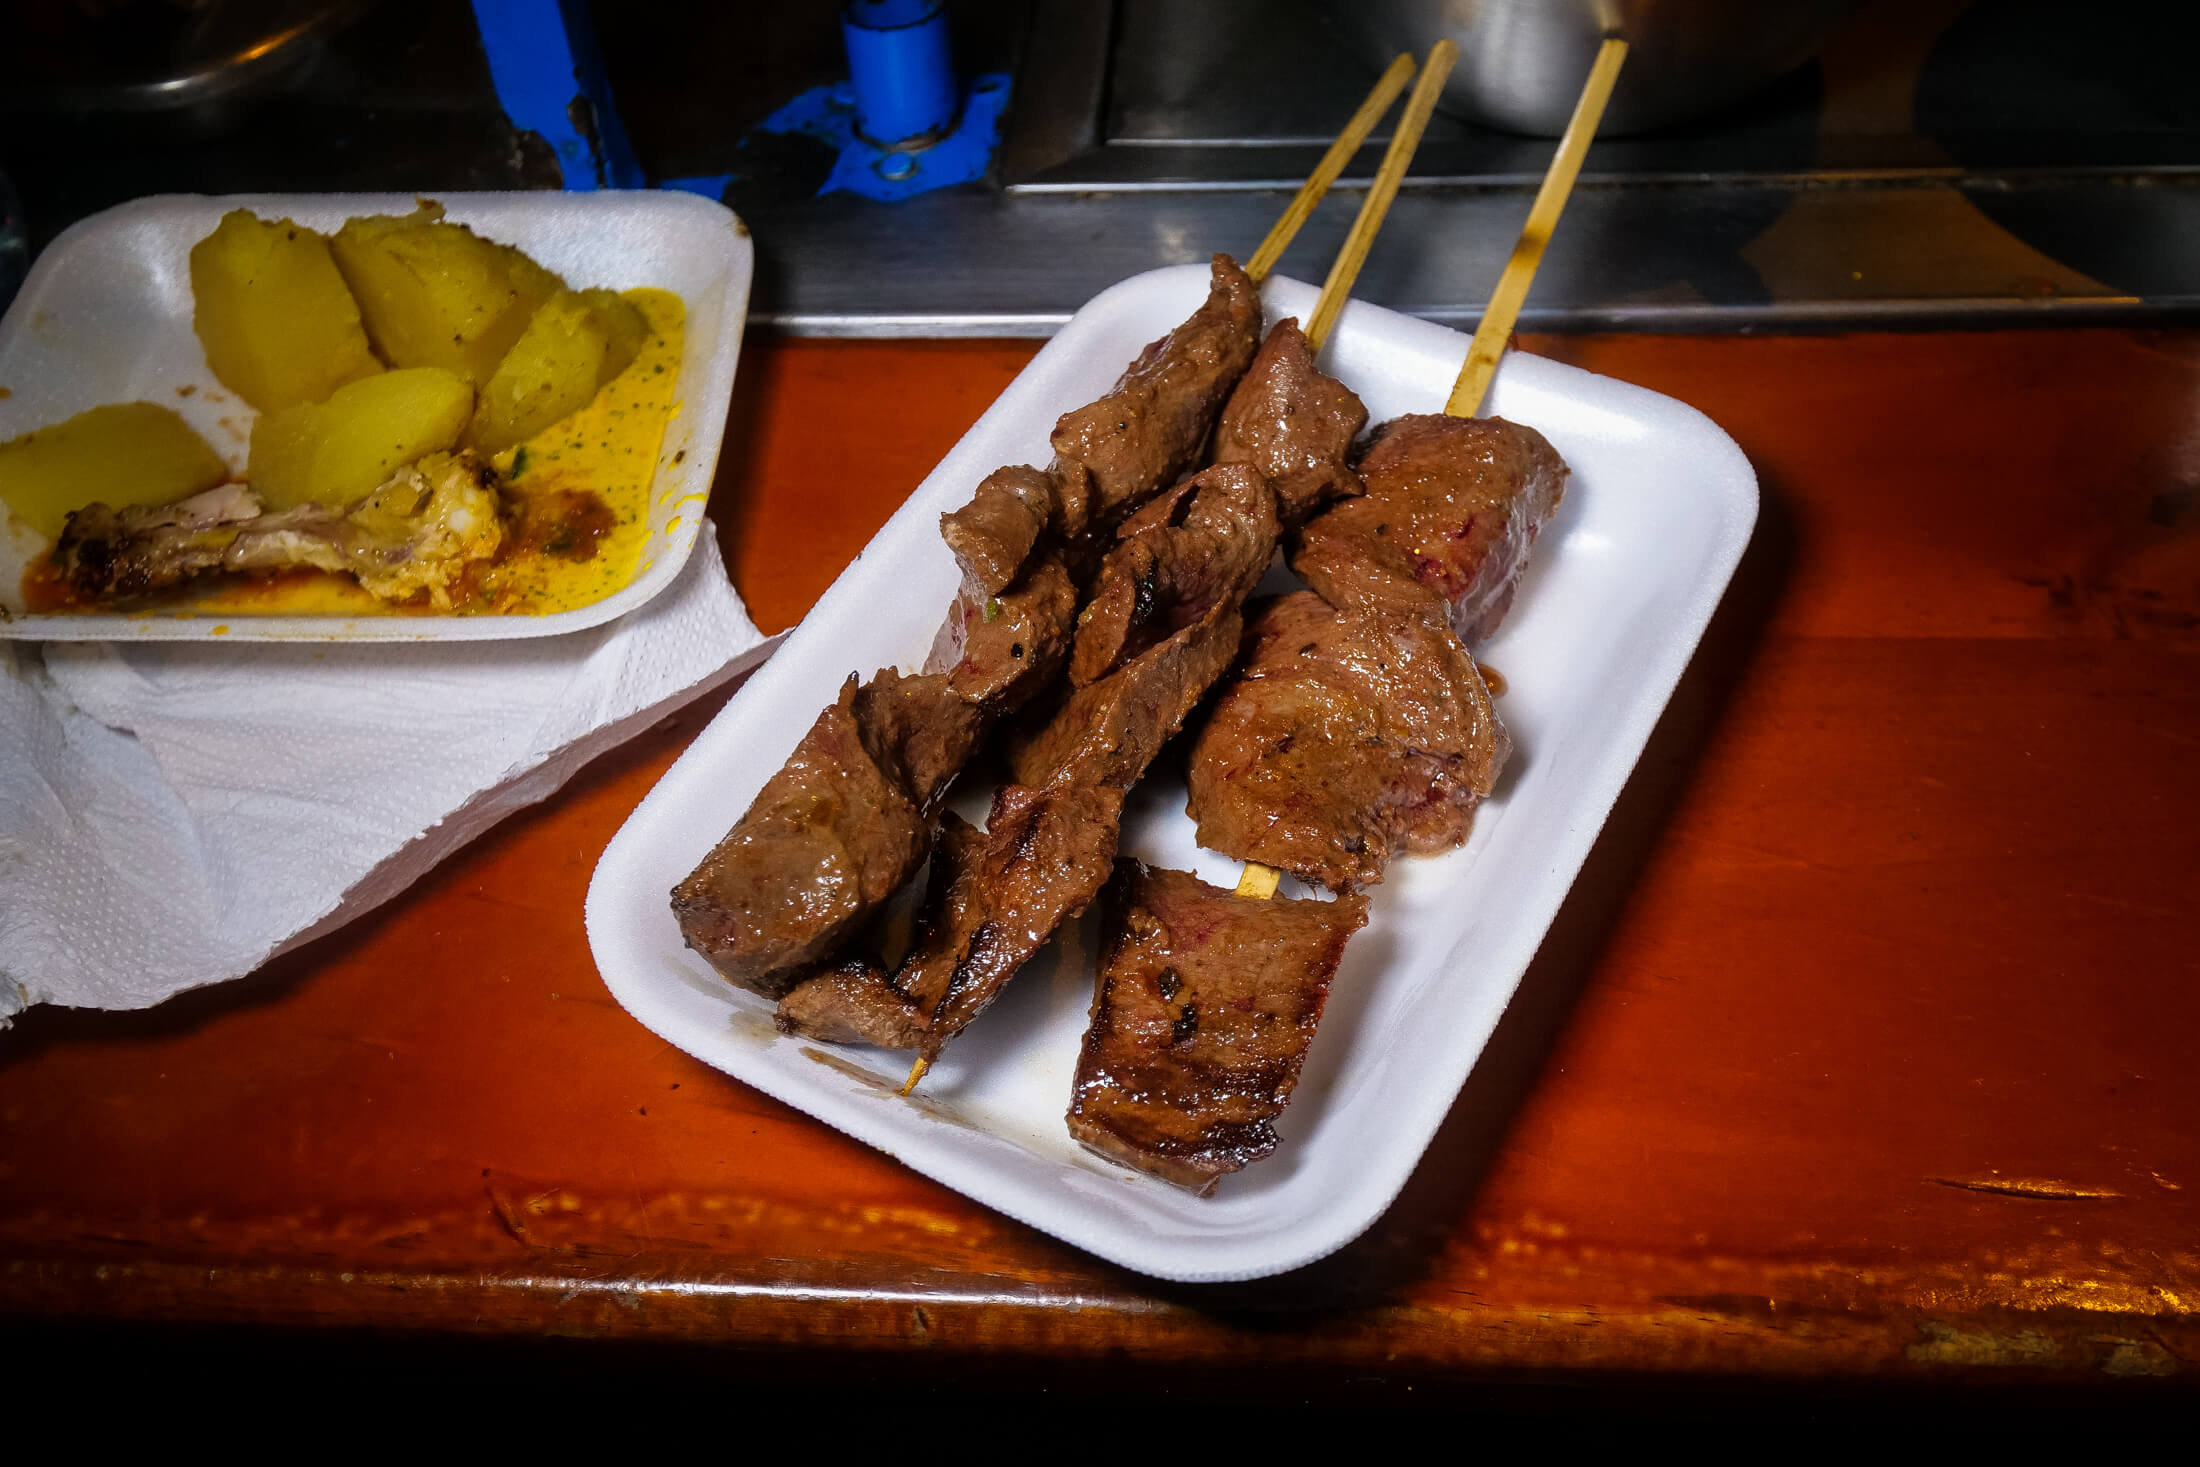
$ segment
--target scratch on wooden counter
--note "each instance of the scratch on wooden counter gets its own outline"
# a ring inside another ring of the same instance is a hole
[[[2005,1178],[1990,1175],[1982,1177],[1934,1177],[1929,1179],[1939,1185],[1965,1190],[2033,1199],[2065,1201],[2080,1200],[2118,1200],[2126,1195],[2111,1189],[2085,1187],[2056,1179],[2034,1178]]]

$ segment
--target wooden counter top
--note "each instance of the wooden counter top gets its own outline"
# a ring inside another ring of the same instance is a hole
[[[724,697],[709,699],[593,765],[551,802],[509,821],[387,908],[248,979],[130,1015],[33,1010],[0,1038],[0,1312],[17,1318],[365,1327],[444,1337],[578,1336],[776,1349],[782,1370],[826,1372],[856,1355],[900,1379],[944,1383],[975,1359],[1048,1383],[1094,1365],[1178,1385],[1255,1370],[1314,1400],[1493,1382],[1740,1381],[1803,1389],[2017,1382],[2129,1395],[2200,1380],[2200,333],[2044,332],[1790,338],[1545,337],[1530,348],[1682,398],[1732,432],[1763,477],[1763,518],[1714,626],[1509,1014],[1402,1200],[1360,1243],[1297,1275],[1232,1287],[1157,1286],[1010,1222],[669,1048],[613,1004],[591,964],[580,920],[584,885],[608,837]],[[1029,357],[1026,344],[753,342],[745,361],[713,510],[737,582],[766,631],[790,625]]]

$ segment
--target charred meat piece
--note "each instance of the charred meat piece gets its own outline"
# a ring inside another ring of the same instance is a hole
[[[1208,1190],[1219,1177],[1269,1155],[1278,1145],[1274,1125],[1293,1091],[1348,937],[1365,923],[1365,898],[1349,894],[1334,901],[1242,898],[1179,872],[1151,869],[1128,859],[1119,861],[1104,898],[1104,936],[1090,1025],[1083,1041],[1067,1123],[1074,1138],[1115,1160],[1181,1185]]]
[[[1105,785],[1128,790],[1235,658],[1243,623],[1238,608],[1227,605],[1165,639],[1101,680],[1077,690],[1042,728],[1009,741],[1009,763],[1015,781],[1026,786]]]
[[[1050,558],[1039,561],[1022,582],[997,596],[974,595],[967,586],[950,608],[927,662],[927,671],[944,673],[957,694],[996,715],[1012,711],[1052,684],[1067,658],[1075,626],[1078,593],[1060,561]]]
[[[1043,541],[1050,535],[1068,538],[1083,532],[1086,508],[1081,494],[1082,482],[1067,486],[1052,473],[1022,466],[1001,468],[980,483],[968,504],[941,517],[941,534],[964,571],[966,589],[979,596],[996,595],[1023,575]]]
[[[1385,425],[1358,465],[1367,493],[1334,506],[1304,526],[1290,555],[1291,567],[1335,607],[1437,615],[1472,649],[1496,628],[1510,602],[1537,533],[1557,508],[1567,476],[1566,466],[1541,433],[1498,419],[1467,419],[1436,415],[1408,415]]]
[[[927,848],[925,818],[896,778],[880,768],[866,748],[853,707],[858,684],[852,676],[733,829],[672,892],[672,908],[686,941],[732,983],[776,999],[812,967],[829,957],[920,866]]]
[[[951,813],[945,819],[919,939],[893,980],[893,988],[913,1000],[921,1016],[918,1047],[927,1060],[982,1012],[1062,922],[1080,915],[1106,882],[1115,854],[1124,792],[1109,787],[1034,789],[1009,784],[997,790],[985,831],[977,832]]]
[[[781,1033],[837,1044],[869,1044],[890,1049],[915,1049],[923,1032],[915,1003],[894,987],[878,962],[866,957],[851,957],[803,979],[779,1000],[774,1023]]]
[[[1392,853],[1430,854],[1464,842],[1478,801],[1489,794],[1511,747],[1475,663],[1448,629],[1421,617],[1334,609],[1311,592],[1297,592],[1258,610],[1247,631],[1244,669],[1218,701],[1193,746],[1188,781],[1200,845],[1245,861],[1258,861],[1339,892],[1380,881]]]
[[[1207,469],[1170,494],[1158,498],[1125,523],[1122,541],[1105,558],[1092,594],[1080,615],[1070,667],[1070,681],[1080,687],[1093,683],[1172,634],[1203,619],[1218,606],[1240,604],[1266,570],[1280,532],[1273,493],[1260,474],[1240,464]]]
[[[851,708],[863,746],[875,765],[922,810],[930,809],[970,758],[984,732],[987,722],[984,709],[961,696],[944,673],[907,677],[892,669],[883,669],[855,693]]]
[[[1088,486],[1090,525],[1104,533],[1153,492],[1172,484],[1201,463],[1219,409],[1256,354],[1263,314],[1257,288],[1228,255],[1213,256],[1211,293],[1201,307],[1171,333],[1145,348],[1107,395],[1062,417],[1051,435],[1062,483]]]
[[[249,488],[229,484],[171,505],[120,509],[96,502],[69,516],[53,556],[70,589],[86,601],[125,600],[175,588],[203,573],[309,568],[349,575],[376,598],[402,603],[424,593],[439,611],[453,607],[452,591],[469,564],[495,557],[505,537],[496,482],[486,465],[470,453],[431,455],[397,473],[371,493],[341,509],[309,504],[270,515]]]
[[[1277,495],[1284,523],[1299,524],[1326,501],[1358,495],[1363,484],[1347,463],[1352,445],[1369,417],[1363,402],[1344,384],[1318,371],[1310,348],[1295,318],[1285,318],[1270,330],[1252,364],[1227,403],[1216,431],[1214,463],[1248,465],[1266,477]]]

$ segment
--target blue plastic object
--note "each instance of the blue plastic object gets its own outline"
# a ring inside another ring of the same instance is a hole
[[[515,127],[541,136],[554,150],[567,191],[644,187],[645,180],[618,119],[592,27],[587,0],[471,0],[498,100]]]
[[[999,142],[1002,116],[1010,96],[1010,77],[1004,73],[981,74],[973,83],[954,131],[922,151],[885,150],[856,135],[854,88],[846,82],[805,92],[758,124],[760,132],[801,133],[820,139],[837,151],[834,167],[818,191],[819,196],[842,191],[881,201],[894,202],[943,187],[983,179]]]
[[[927,144],[951,132],[961,107],[950,52],[947,17],[941,0],[854,0],[842,10],[842,27],[849,64],[856,132],[864,140],[885,149]]]

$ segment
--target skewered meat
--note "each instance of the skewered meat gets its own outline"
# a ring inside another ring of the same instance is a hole
[[[810,967],[828,958],[920,865],[928,847],[924,815],[896,778],[880,768],[867,749],[854,708],[858,680],[849,677],[837,702],[826,709],[733,829],[673,891],[672,906],[686,941],[731,982],[769,997],[778,998]]]
[[[947,675],[935,673],[908,677],[893,669],[883,669],[856,691],[850,707],[864,748],[876,766],[922,811],[929,810],[970,758],[986,728],[985,710],[957,693]]]
[[[1076,588],[1047,541],[1084,559],[1092,541],[1193,465],[1211,435],[1213,418],[1256,350],[1261,315],[1257,292],[1234,262],[1218,254],[1208,301],[1174,332],[1147,347],[1105,399],[1063,417],[1053,436],[1058,460],[1051,473],[1009,468],[989,477],[970,506],[946,518],[941,529],[964,567],[965,581],[922,677],[882,674],[859,696],[853,679],[726,838],[673,893],[673,906],[687,941],[735,983],[777,999],[807,977],[880,908],[921,862],[927,845],[924,809],[945,787],[987,723],[1040,693],[1059,670],[1071,633]],[[1196,616],[1117,675],[1138,675],[1098,695],[1112,746],[1080,757],[1059,738],[1042,746],[1063,753],[1069,775],[1101,762],[1114,774],[1111,791],[1074,798],[1116,801],[1233,655],[1241,623],[1233,604]],[[1056,871],[1060,911],[1079,909],[1073,865]],[[983,1005],[1015,963],[968,991]],[[949,693],[982,709],[976,723],[946,701]],[[1273,552],[1274,511],[1269,501],[1261,561]],[[834,992],[837,1001],[862,987],[847,979]],[[1046,811],[1074,797],[1051,791]]]
[[[1274,489],[1285,524],[1299,524],[1327,501],[1358,495],[1364,486],[1348,464],[1348,453],[1369,418],[1363,402],[1342,383],[1318,371],[1312,352],[1295,318],[1283,318],[1269,332],[1253,362],[1226,405],[1216,431],[1215,464],[1247,464],[1262,474]]]
[[[1290,553],[1290,566],[1333,606],[1435,616],[1446,621],[1470,650],[1493,631],[1509,605],[1536,535],[1558,506],[1567,474],[1566,466],[1540,432],[1498,419],[1468,419],[1434,415],[1407,415],[1385,425],[1358,464],[1367,493],[1331,507],[1302,528]]]
[[[775,1015],[775,1026],[783,1033],[838,1044],[864,1043],[891,1049],[915,1049],[922,1034],[916,1005],[893,986],[880,964],[866,956],[851,957],[805,978],[781,998]]]
[[[1042,559],[1021,584],[998,595],[975,595],[966,587],[951,607],[926,664],[929,671],[945,673],[959,696],[984,705],[991,714],[1013,711],[1053,683],[1069,654],[1077,609],[1077,590],[1058,560]]]
[[[1101,680],[1077,691],[1041,730],[1010,742],[1010,767],[1016,782],[1031,786],[1104,784],[1126,789],[1132,786],[1235,657],[1243,623],[1237,607],[1224,606],[1177,632]]]
[[[1115,854],[1124,792],[1108,787],[1037,790],[1010,784],[997,790],[986,830],[974,840],[943,835],[940,853],[946,879],[935,878],[924,933],[894,978],[894,986],[915,1001],[922,1016],[919,1050],[929,1060],[992,1002],[1011,977],[1045,945],[1060,924],[1081,914],[1106,882]],[[964,825],[950,814],[948,826]]]
[[[1309,591],[1277,599],[1256,613],[1246,635],[1245,669],[1222,695],[1194,744],[1189,771],[1189,806],[1201,845],[1244,861],[1258,861],[1337,891],[1381,881],[1389,856],[1398,850],[1427,855],[1464,842],[1476,804],[1491,791],[1510,747],[1473,659],[1447,629],[1419,617],[1335,609]]]
[[[1238,465],[1210,468],[1152,502],[1124,524],[1121,541],[1104,559],[1093,593],[1080,617],[1070,669],[1070,682],[1080,687],[1093,683],[1163,639],[1202,618],[1214,607],[1241,603],[1266,571],[1279,533],[1274,494],[1258,473]]]
[[[1049,531],[1066,538],[1083,532],[1086,514],[1081,477],[1076,486],[1065,485],[1055,474],[1022,465],[1000,468],[981,482],[968,504],[941,517],[941,534],[965,572],[966,589],[980,596],[994,595],[1018,578]]]
[[[1051,436],[1061,482],[1088,494],[1088,527],[1106,532],[1147,497],[1200,466],[1219,411],[1257,353],[1262,315],[1257,287],[1228,255],[1213,256],[1211,291],[1205,303],[1173,332],[1148,346],[1106,396],[1062,416]]]
[[[250,488],[232,483],[169,505],[119,509],[98,502],[70,515],[53,553],[70,590],[86,600],[125,599],[174,588],[202,573],[311,568],[349,575],[379,600],[407,601],[424,591],[439,610],[451,609],[452,591],[468,564],[495,556],[504,535],[495,480],[486,465],[470,453],[432,455],[399,471],[371,493],[341,509],[309,504],[269,515]]]
[[[1067,1123],[1073,1137],[1120,1162],[1183,1185],[1207,1190],[1221,1176],[1269,1154],[1278,1145],[1274,1124],[1292,1093],[1348,937],[1366,922],[1365,898],[1350,894],[1334,901],[1242,898],[1179,872],[1159,870],[1121,859],[1104,897],[1104,937],[1091,1020],[1081,1051]]]

